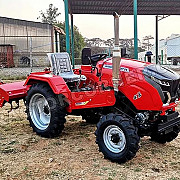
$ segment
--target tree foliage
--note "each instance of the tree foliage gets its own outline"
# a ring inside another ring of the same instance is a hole
[[[39,15],[38,19],[41,19],[43,23],[46,23],[53,24],[57,23],[57,18],[61,13],[58,12],[58,8],[54,7],[53,4],[49,4],[49,8],[45,10],[47,11],[45,12],[44,13],[41,9],[40,13],[40,17]]]
[[[76,26],[74,26],[74,54],[75,58],[79,58],[81,54],[81,52],[85,45],[84,39],[80,32],[79,31],[78,27]],[[67,51],[66,50],[66,39],[64,38],[67,38],[63,35],[61,35],[60,39],[61,43],[60,41],[61,45],[61,52]],[[61,28],[65,31],[65,22],[60,22],[55,25]],[[71,39],[71,36],[70,37]]]

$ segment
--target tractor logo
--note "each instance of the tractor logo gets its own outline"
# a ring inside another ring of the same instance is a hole
[[[86,102],[80,102],[74,104],[77,106],[83,106],[88,104],[90,102],[88,101],[84,101]]]
[[[142,96],[141,92],[138,92],[138,93],[134,95],[133,99],[136,100],[142,97]]]
[[[121,66],[120,71],[125,72],[129,72],[129,68],[122,67]]]

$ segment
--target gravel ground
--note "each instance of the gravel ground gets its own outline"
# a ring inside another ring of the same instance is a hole
[[[42,138],[34,133],[30,127],[25,113],[24,112],[25,108],[22,102],[20,108],[9,113],[8,112],[10,107],[7,103],[0,111],[0,180],[81,180],[160,180],[180,180],[180,136],[170,143],[163,145],[150,141],[148,137],[141,138],[140,149],[137,154],[136,157],[124,164],[113,163],[106,159],[104,159],[102,153],[98,152],[98,147],[95,142],[95,133],[96,125],[87,124],[81,117],[68,116],[64,131],[59,137],[51,139]]]
[[[26,74],[30,74],[31,70],[31,68],[30,68],[24,67],[26,68],[1,68],[0,71],[0,79],[17,79],[19,76],[19,79],[24,78],[28,75]],[[32,69],[32,73],[33,72],[43,71],[45,67],[33,67]]]
[[[15,80],[18,79],[22,79],[26,78],[27,74],[30,74],[31,70],[31,68],[30,68],[24,67],[26,68],[4,68],[0,69],[0,79],[4,80],[6,79],[10,79],[11,81],[11,79]],[[168,65],[163,65],[166,67],[176,71],[180,71],[180,66]],[[45,67],[33,67],[32,70],[32,72],[36,72],[43,71]],[[76,68],[79,68],[79,65],[76,65]]]

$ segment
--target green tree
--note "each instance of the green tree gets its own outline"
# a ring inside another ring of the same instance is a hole
[[[53,24],[57,23],[57,19],[56,21],[57,18],[61,13],[58,12],[58,8],[54,7],[53,4],[49,4],[49,8],[45,10],[47,11],[45,12],[44,13],[41,9],[40,14],[40,16],[36,19],[41,19],[42,21],[42,22],[46,23]]]
[[[79,58],[81,56],[81,52],[85,45],[84,39],[80,32],[79,31],[78,27],[76,26],[74,26],[74,52],[75,58]],[[60,39],[61,43],[60,41],[61,45],[61,52],[67,51],[66,50],[66,41],[65,36],[61,35]],[[61,23],[58,23],[55,25],[61,28],[65,31],[65,22],[59,22]]]

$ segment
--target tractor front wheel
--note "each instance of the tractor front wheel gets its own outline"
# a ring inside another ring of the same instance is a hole
[[[97,143],[99,147],[99,151],[103,153],[105,158],[106,158],[114,162],[123,163],[127,161],[132,159],[136,154],[139,148],[139,143],[140,139],[137,132],[137,128],[133,125],[132,120],[124,116],[116,114],[109,114],[102,117],[97,125],[97,129],[95,133],[96,137],[96,143]]]
[[[27,117],[30,123],[30,125],[37,134],[41,136],[49,138],[58,136],[62,131],[64,129],[65,117],[65,109],[62,104],[58,98],[52,91],[50,87],[45,84],[44,84],[38,83],[40,84],[36,84],[32,85],[29,91],[26,99]]]

